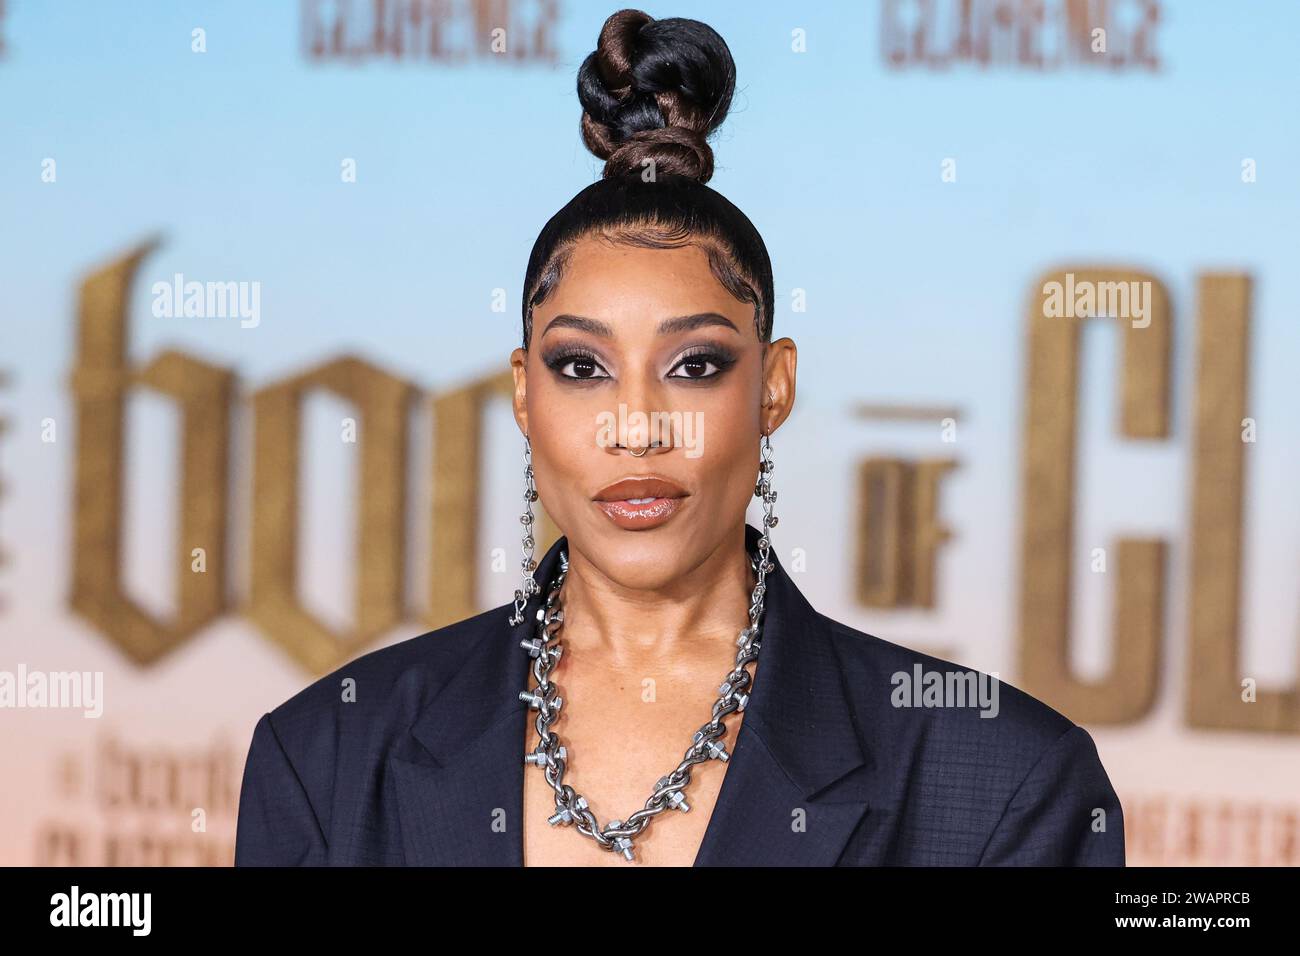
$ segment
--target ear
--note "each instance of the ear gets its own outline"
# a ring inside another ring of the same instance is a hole
[[[516,348],[511,354],[510,359],[514,380],[514,391],[512,400],[514,417],[520,430],[523,435],[528,436],[528,420],[526,394],[526,364],[528,352],[522,348]]]
[[[762,409],[759,425],[770,436],[786,419],[792,410],[795,398],[797,357],[797,349],[792,339],[784,337],[769,344],[765,350],[761,403]]]

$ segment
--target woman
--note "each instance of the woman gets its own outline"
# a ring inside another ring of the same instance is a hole
[[[765,244],[746,216],[709,186],[713,155],[706,139],[727,114],[736,78],[724,40],[703,23],[624,10],[610,17],[578,75],[583,140],[606,164],[602,180],[585,189],[549,221],[534,245],[525,280],[522,347],[513,352],[514,413],[525,442],[524,581],[514,603],[361,657],[260,718],[253,737],[239,806],[237,864],[649,865],[1123,864],[1122,811],[1087,732],[1028,695],[1003,685],[993,713],[962,703],[917,707],[900,685],[924,674],[950,690],[989,679],[833,622],[809,606],[777,558],[773,435],[790,414],[795,395],[796,348],[788,337],[772,341],[773,279]],[[533,503],[539,499],[565,535],[534,563]],[[761,530],[746,524],[746,507],[756,494],[764,511]],[[356,700],[341,700],[347,678]]]

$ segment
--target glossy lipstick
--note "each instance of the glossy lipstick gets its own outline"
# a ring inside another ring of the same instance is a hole
[[[626,530],[645,530],[663,525],[679,510],[688,492],[670,480],[655,475],[623,479],[602,489],[593,497],[593,502],[615,525]]]

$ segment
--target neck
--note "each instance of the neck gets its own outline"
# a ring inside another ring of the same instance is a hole
[[[720,641],[730,646],[747,622],[755,579],[745,546],[745,529],[742,523],[737,534],[730,535],[698,565],[659,589],[628,588],[609,578],[579,552],[570,552],[568,571],[562,593],[564,642],[585,655],[599,653],[615,666],[635,666],[651,657],[687,662],[703,651],[703,659],[716,664],[716,649]]]

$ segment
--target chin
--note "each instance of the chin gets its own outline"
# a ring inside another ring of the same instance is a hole
[[[659,589],[669,584],[695,566],[694,550],[699,544],[699,536],[684,524],[673,523],[645,531],[628,531],[609,524],[579,538],[575,535],[570,540],[570,547],[579,551],[607,577],[619,585],[631,589]]]

